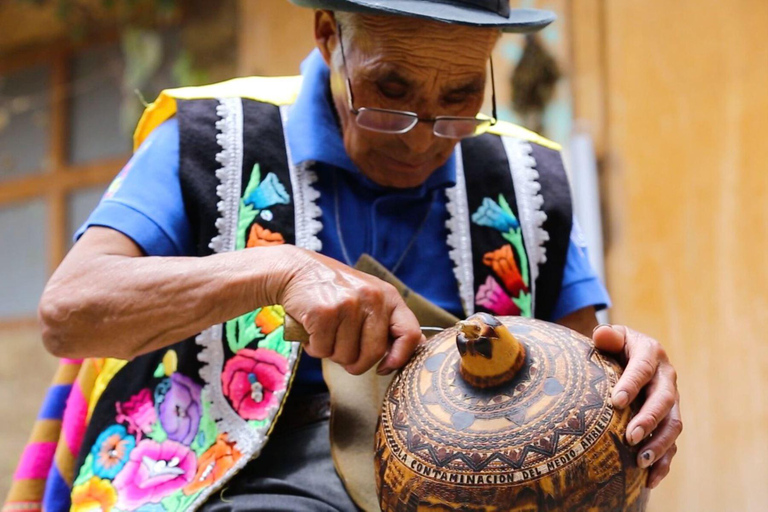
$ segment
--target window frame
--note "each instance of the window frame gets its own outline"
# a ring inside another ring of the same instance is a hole
[[[68,150],[68,128],[70,117],[69,107],[70,85],[69,81],[72,64],[77,53],[97,45],[112,43],[118,40],[117,33],[109,33],[81,43],[59,41],[36,48],[15,52],[10,55],[0,56],[0,76],[40,65],[49,65],[51,72],[51,81],[48,93],[50,104],[49,144],[46,157],[47,168],[42,168],[23,176],[0,181],[0,208],[38,198],[43,198],[46,206],[46,235],[48,242],[47,268],[49,277],[62,261],[68,250],[69,195],[81,190],[99,186],[106,188],[130,157],[130,153],[80,164],[70,164]],[[36,325],[37,321],[33,315],[29,317],[13,318],[0,318],[0,328],[5,327]]]

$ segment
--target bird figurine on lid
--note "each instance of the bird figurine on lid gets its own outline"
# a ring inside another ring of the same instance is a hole
[[[647,471],[636,466],[636,450],[625,441],[626,427],[633,414],[633,409],[615,410],[610,401],[611,390],[621,374],[621,365],[597,351],[589,338],[557,324],[519,317],[496,317],[480,312],[436,335],[417,352],[409,364],[394,378],[383,402],[375,443],[376,480],[381,508],[385,511],[439,510],[532,512],[537,511],[641,512],[647,507],[648,491],[645,487]]]

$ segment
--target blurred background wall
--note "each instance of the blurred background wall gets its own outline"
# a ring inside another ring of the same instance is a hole
[[[538,0],[518,0],[518,6],[552,8],[560,19],[535,38],[504,36],[495,57],[501,117],[533,128],[563,144],[574,190],[577,214],[589,240],[595,265],[603,271],[614,302],[609,321],[626,324],[660,339],[678,370],[685,429],[671,475],[652,495],[651,511],[768,511],[768,352],[763,333],[768,331],[768,272],[764,263],[768,242],[768,110],[768,3],[763,0]],[[0,345],[0,498],[6,494],[14,466],[57,362],[42,349],[34,310],[46,279],[71,245],[71,237],[129,156],[131,129],[142,109],[162,88],[215,81],[246,74],[292,75],[312,46],[312,13],[278,0],[4,0],[0,5]]]

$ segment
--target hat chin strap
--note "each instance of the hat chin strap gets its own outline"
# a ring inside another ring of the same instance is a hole
[[[505,17],[509,17],[510,13],[510,9],[509,0],[437,0],[444,3],[465,5],[493,12]]]

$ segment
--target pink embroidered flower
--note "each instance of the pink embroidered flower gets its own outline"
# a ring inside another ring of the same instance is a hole
[[[194,477],[197,466],[195,454],[188,447],[171,440],[167,440],[162,443],[158,443],[150,439],[143,439],[132,452],[129,460],[119,474],[115,478],[113,483],[118,492],[118,501],[117,508],[125,510],[133,510],[149,502],[158,503],[165,497],[188,484]]]
[[[140,431],[146,435],[152,431],[153,425],[157,420],[157,416],[154,405],[152,392],[149,388],[144,388],[138,393],[132,396],[128,401],[116,404],[117,414],[116,421],[119,423],[126,422],[128,425],[128,432],[137,435]]]
[[[514,303],[492,276],[488,276],[484,284],[479,287],[476,296],[476,304],[486,308],[497,315],[520,315],[520,310]]]
[[[226,363],[222,376],[223,393],[228,397],[233,407],[241,417],[250,420],[262,420],[267,418],[270,409],[273,405],[277,405],[277,398],[274,394],[285,389],[285,377],[288,370],[288,363],[286,358],[272,350],[261,348],[255,350],[249,349],[242,349],[231,359]]]

